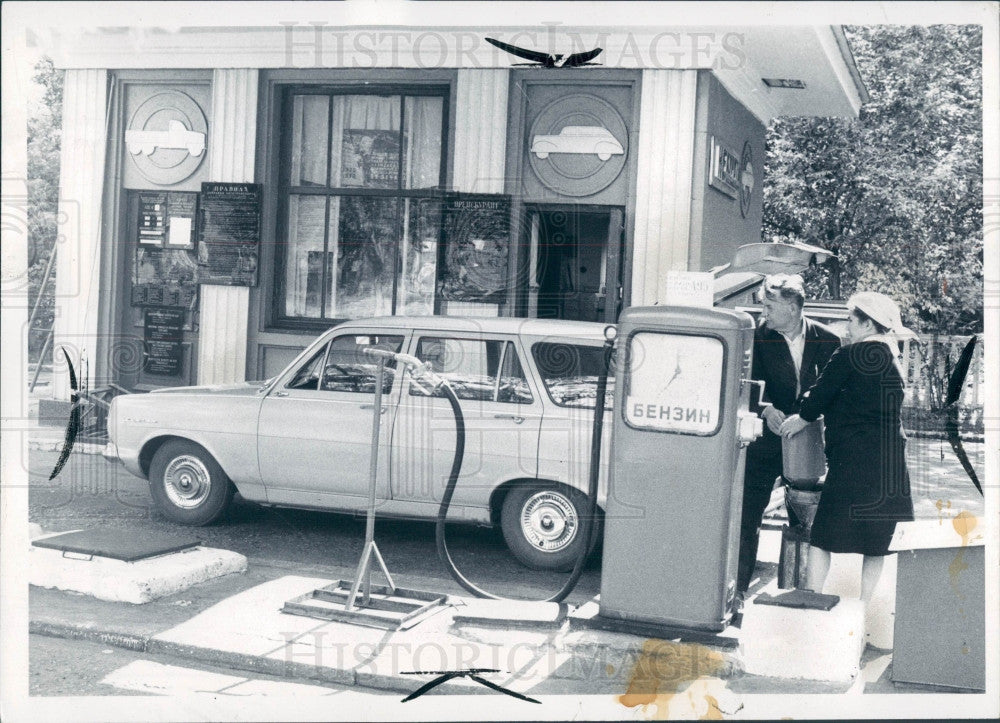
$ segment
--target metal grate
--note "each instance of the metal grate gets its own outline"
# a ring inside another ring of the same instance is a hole
[[[293,599],[285,603],[281,612],[326,620],[356,624],[365,626],[399,630],[410,628],[447,606],[447,596],[443,594],[397,587],[393,590],[386,586],[372,584],[367,604],[357,602],[352,610],[347,610],[347,603],[353,585],[350,581],[341,580]]]

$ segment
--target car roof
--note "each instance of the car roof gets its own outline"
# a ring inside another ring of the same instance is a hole
[[[377,326],[388,329],[409,329],[515,334],[544,337],[556,336],[563,337],[577,337],[589,339],[604,339],[604,328],[609,325],[603,323],[549,319],[506,317],[439,316],[384,316],[355,319],[338,326],[338,328],[363,327]]]

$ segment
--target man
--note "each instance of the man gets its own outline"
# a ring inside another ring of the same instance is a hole
[[[764,433],[747,448],[737,588],[740,597],[748,590],[756,562],[760,527],[776,478],[782,474],[782,449],[779,431],[784,418],[797,411],[797,397],[814,383],[830,358],[841,344],[836,332],[821,324],[803,317],[804,291],[802,278],[797,275],[773,275],[765,278],[762,290],[764,295],[762,317],[754,336],[751,378],[765,382],[763,402],[771,402],[770,406],[763,406],[752,397],[751,409],[764,418]]]

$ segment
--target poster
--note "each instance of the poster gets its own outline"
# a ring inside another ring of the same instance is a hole
[[[193,250],[152,247],[139,243],[134,250],[132,282],[132,293],[130,301],[132,306],[158,306],[182,308],[191,310],[195,309],[198,293],[198,278],[199,270]]]
[[[181,248],[190,250],[195,248],[194,224],[196,217],[198,197],[197,193],[173,192],[167,194],[167,206],[166,211],[167,217],[166,244],[167,248]]]
[[[386,130],[357,130],[349,129],[344,131],[342,144],[341,177],[340,186],[347,187],[381,188],[394,189],[399,185],[400,139],[398,131]]]
[[[198,258],[199,273],[198,277],[199,283],[241,286],[256,286],[260,239],[261,184],[247,183],[212,183],[202,183],[201,189]]]
[[[145,313],[143,343],[145,353],[144,358],[143,371],[147,374],[166,376],[177,376],[181,374],[183,357],[182,334],[185,314],[184,310],[162,309],[147,309]]]
[[[504,195],[478,195],[456,194],[446,198],[442,221],[445,251],[440,284],[441,297],[450,300],[501,303],[506,300],[510,231],[510,215],[511,197]]]

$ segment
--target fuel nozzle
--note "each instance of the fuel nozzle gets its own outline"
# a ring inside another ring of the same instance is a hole
[[[373,348],[365,349],[365,354],[386,359],[393,359],[409,368],[413,382],[420,391],[429,396],[436,392],[445,381],[443,377],[432,371],[430,362],[423,362],[412,355]]]

